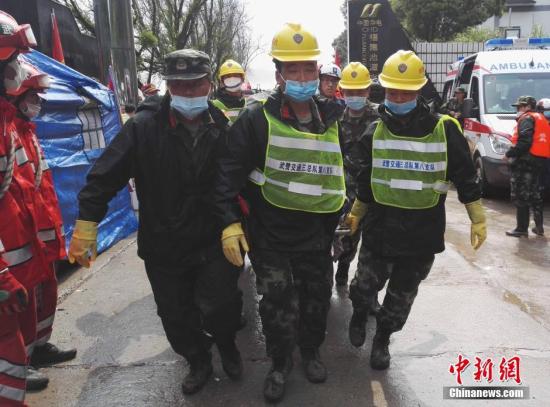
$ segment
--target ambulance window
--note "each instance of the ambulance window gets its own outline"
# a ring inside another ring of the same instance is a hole
[[[491,75],[485,75],[483,79],[485,106],[485,113],[494,114],[511,114],[515,113],[515,109],[512,105],[520,96],[525,95],[533,96],[537,100],[544,97],[548,97],[548,89],[550,89],[550,73],[544,72],[532,72],[528,73],[511,73]]]
[[[479,85],[478,78],[474,76],[472,79],[470,90],[470,98],[473,99],[474,105],[474,106],[479,108]]]

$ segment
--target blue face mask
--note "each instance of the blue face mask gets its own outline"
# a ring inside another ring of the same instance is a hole
[[[172,95],[170,105],[174,109],[188,119],[192,119],[196,117],[203,112],[208,108],[208,95],[204,96],[196,97],[187,97]]]
[[[544,111],[543,114],[550,122],[550,111]]]
[[[290,80],[285,81],[286,84],[284,92],[288,97],[298,102],[304,102],[306,101],[315,95],[319,85],[319,79],[315,80],[303,82]]]
[[[390,111],[392,113],[396,115],[405,115],[413,110],[417,105],[417,100],[415,99],[409,102],[401,103],[396,103],[392,102],[387,99],[385,99],[384,104]]]
[[[353,110],[358,110],[356,111],[363,109],[366,105],[366,97],[362,96],[348,96],[344,98],[346,104],[349,108]]]

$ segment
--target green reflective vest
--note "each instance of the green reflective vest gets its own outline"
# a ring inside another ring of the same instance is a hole
[[[257,169],[248,176],[251,181],[261,186],[263,197],[270,203],[275,206],[287,209],[318,213],[334,213],[342,208],[345,198],[345,186],[343,160],[338,137],[338,125],[335,121],[323,134],[317,134],[299,131],[275,118],[263,109],[268,123],[268,142],[263,172]]]
[[[447,143],[444,124],[448,120],[452,120],[461,128],[456,120],[448,116],[442,116],[435,127],[433,132],[421,138],[414,137],[398,136],[390,132],[386,125],[381,120],[374,131],[372,150],[372,164],[371,187],[375,201],[385,205],[409,209],[422,209],[434,207],[438,202],[440,195],[447,193],[450,184],[446,181],[447,167]]]
[[[235,122],[239,115],[243,107],[231,108],[227,107],[221,100],[217,99],[214,99],[210,101],[225,114],[225,116],[229,119],[231,124]]]

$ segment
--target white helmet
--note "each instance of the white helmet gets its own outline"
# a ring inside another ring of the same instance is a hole
[[[335,77],[339,79],[341,79],[342,74],[341,71],[340,67],[333,63],[322,64],[319,70],[319,75],[325,75]]]
[[[537,110],[542,111],[550,111],[550,99],[548,98],[543,98],[539,100],[537,104]]]

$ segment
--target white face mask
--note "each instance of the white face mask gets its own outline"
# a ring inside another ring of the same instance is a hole
[[[38,116],[41,110],[41,104],[31,104],[27,102],[22,102],[19,107],[21,111],[27,118],[32,119]]]
[[[17,59],[12,60],[5,68],[4,73],[8,67],[16,72],[14,79],[9,79],[6,77],[4,77],[4,86],[7,91],[16,91],[20,88],[23,81],[25,80],[27,72],[21,65]]]
[[[235,91],[239,89],[242,83],[243,82],[241,78],[235,77],[229,77],[223,80],[223,81],[225,88],[231,91]]]

